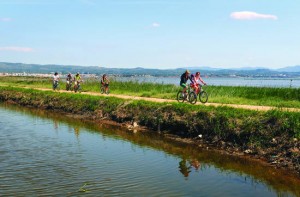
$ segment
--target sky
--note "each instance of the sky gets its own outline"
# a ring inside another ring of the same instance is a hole
[[[280,68],[288,66],[300,65],[300,0],[0,0],[0,62],[13,62],[35,64],[48,64],[113,67],[124,68],[142,67],[162,69],[184,67],[202,67],[227,68],[253,67]]]

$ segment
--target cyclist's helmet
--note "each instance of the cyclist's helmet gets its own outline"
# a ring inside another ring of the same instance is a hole
[[[79,75],[79,72],[77,72],[76,75]]]
[[[186,70],[185,73],[190,74],[190,71],[188,70]]]

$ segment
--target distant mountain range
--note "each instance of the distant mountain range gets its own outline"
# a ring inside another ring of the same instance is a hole
[[[141,75],[164,76],[177,76],[183,73],[187,68],[192,72],[201,71],[202,75],[214,77],[226,77],[224,76],[233,77],[279,77],[283,78],[294,77],[300,77],[300,65],[293,66],[277,69],[269,69],[261,67],[251,68],[252,67],[239,68],[227,69],[207,67],[206,66],[200,67],[191,67],[172,69],[152,69],[139,67],[135,68],[110,68],[95,66],[79,66],[57,65],[50,65],[30,64],[16,63],[0,62],[0,72],[5,73],[48,73],[59,72],[65,74],[70,72],[74,73],[78,72],[88,74],[95,74],[99,75],[104,73],[109,74],[119,75],[126,76]]]
[[[297,66],[292,66],[276,69],[270,69],[262,67],[250,67],[232,68],[228,69],[222,68],[218,68],[206,67],[188,67],[185,69],[196,70],[207,70],[211,71],[224,70],[228,70],[245,71],[262,70],[268,70],[282,72],[300,72],[300,65],[295,65]],[[182,69],[184,69],[183,67]]]
[[[277,69],[277,71],[282,72],[300,72],[300,65],[295,65],[297,66],[291,66],[283,68]]]

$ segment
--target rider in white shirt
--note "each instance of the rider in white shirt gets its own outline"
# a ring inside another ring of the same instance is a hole
[[[57,87],[58,83],[58,82],[60,78],[57,72],[55,72],[55,74],[53,76],[53,89],[55,89]]]

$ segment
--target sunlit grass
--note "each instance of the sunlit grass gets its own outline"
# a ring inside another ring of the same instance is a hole
[[[165,128],[176,131],[181,127],[187,129],[193,137],[199,134],[215,135],[225,140],[232,140],[232,134],[236,137],[233,139],[238,141],[245,137],[248,143],[252,143],[259,144],[263,143],[268,144],[272,138],[279,134],[300,138],[300,113],[276,110],[266,111],[258,111],[225,107],[217,107],[202,105],[190,105],[183,103],[172,102],[167,105],[163,103],[150,102],[141,100],[135,100],[128,102],[129,100],[112,97],[97,96],[82,94],[74,94],[62,93],[51,91],[40,91],[32,89],[28,89],[11,87],[0,87],[0,101],[9,99],[23,105],[30,105],[38,107],[42,106],[51,109],[58,109],[65,112],[78,113],[90,113],[98,110],[114,119],[119,114],[121,118],[137,118],[141,124],[151,128],[156,128],[160,121],[162,121],[162,129]],[[198,124],[198,129],[194,129]]]
[[[281,88],[259,87],[213,86],[207,86],[203,87],[209,94],[209,102],[218,103],[231,104],[260,105],[282,107],[293,107],[300,108],[300,89],[292,88]],[[127,81],[127,82],[112,80],[110,84],[110,92],[113,94],[122,94],[136,96],[170,99],[176,99],[176,94],[181,88],[178,86],[169,84],[155,83],[131,81]],[[52,88],[52,82],[51,78],[23,77],[0,77],[0,83],[4,85],[18,86],[20,87],[24,86],[44,88]],[[83,91],[92,92],[100,92],[100,79],[84,79],[82,86]],[[61,89],[64,89],[65,81],[61,79],[60,85]]]

